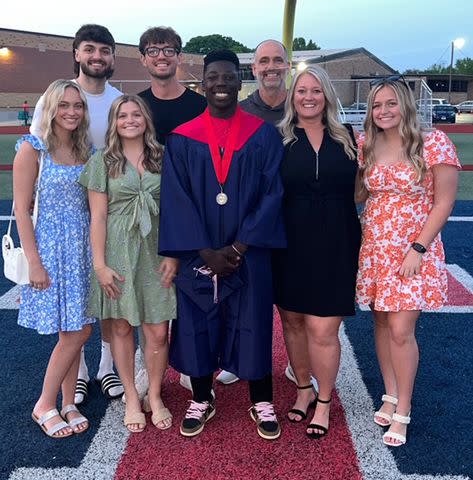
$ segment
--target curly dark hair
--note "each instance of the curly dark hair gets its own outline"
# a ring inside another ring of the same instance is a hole
[[[91,41],[99,43],[102,43],[111,47],[114,54],[115,50],[115,41],[111,33],[106,27],[95,24],[85,24],[76,32],[72,47],[72,51],[74,67],[74,74],[78,77],[80,68],[79,62],[75,61],[75,51],[83,41]]]

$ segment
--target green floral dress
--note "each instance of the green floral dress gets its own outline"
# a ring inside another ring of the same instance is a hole
[[[162,288],[157,270],[162,258],[157,255],[157,245],[159,214],[160,187],[161,175],[145,171],[141,177],[136,169],[130,163],[126,164],[125,173],[115,178],[109,178],[103,158],[102,152],[98,151],[87,163],[78,181],[87,189],[108,194],[108,209],[105,256],[106,264],[125,278],[124,282],[117,282],[122,292],[117,300],[110,299],[103,293],[94,274],[92,278],[89,301],[88,314],[99,319],[125,319],[133,326],[138,326],[144,323],[154,324],[175,318],[176,314],[176,305],[174,288]]]

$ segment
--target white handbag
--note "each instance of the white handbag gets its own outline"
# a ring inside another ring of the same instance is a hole
[[[29,284],[29,270],[28,261],[21,245],[19,247],[15,247],[11,234],[11,228],[14,209],[14,201],[13,199],[12,209],[7,232],[2,239],[2,253],[4,264],[4,276],[8,279],[17,284],[22,285]],[[37,222],[39,203],[39,190],[37,189],[35,197],[32,221],[34,229]],[[39,169],[37,181],[38,187],[43,164],[43,156],[41,153],[39,163]]]

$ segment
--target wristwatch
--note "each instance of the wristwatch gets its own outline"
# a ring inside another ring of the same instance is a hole
[[[422,254],[426,253],[427,249],[421,244],[416,242],[413,242],[411,246],[413,250],[414,250],[419,253]]]

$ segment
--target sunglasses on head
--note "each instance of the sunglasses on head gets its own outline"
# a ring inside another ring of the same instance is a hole
[[[410,88],[409,87],[403,75],[402,74],[398,74],[396,75],[392,75],[387,77],[377,78],[370,81],[370,87],[372,88],[380,85],[392,83],[399,82],[406,86],[406,88]]]

